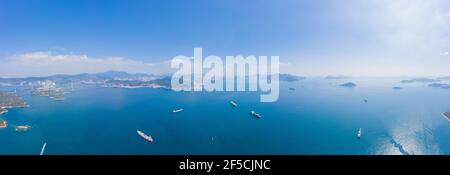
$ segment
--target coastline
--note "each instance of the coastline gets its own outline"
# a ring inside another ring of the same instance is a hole
[[[101,86],[99,87],[108,88],[116,88],[131,89],[140,89],[144,88],[153,89],[170,89],[170,90],[172,89],[165,86],[155,85],[153,86]]]
[[[4,114],[9,112],[8,109],[17,108],[25,108],[30,106],[25,102],[23,102],[23,105],[11,106],[0,106],[0,116],[2,116]],[[2,129],[7,128],[8,124],[6,121],[0,118],[0,129]]]
[[[7,122],[4,120],[0,119],[0,129],[7,128],[8,126],[8,122]]]
[[[10,112],[6,109],[19,108],[26,108],[31,106],[29,105],[25,104],[27,105],[17,106],[0,106],[0,116],[3,114]]]
[[[3,120],[0,120],[0,129],[8,128],[7,127],[7,122]]]
[[[8,126],[6,121],[2,119],[0,119],[0,129],[8,128],[6,127]]]
[[[3,114],[8,112],[7,107],[1,106],[0,107],[0,116]]]
[[[25,105],[15,106],[0,106],[0,108],[4,109],[7,110],[5,109],[18,108],[23,108],[30,107],[30,105],[26,104]]]

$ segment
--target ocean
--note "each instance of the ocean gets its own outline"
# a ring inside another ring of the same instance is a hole
[[[18,93],[31,107],[11,109],[0,117],[8,122],[8,127],[0,130],[0,155],[38,155],[43,144],[47,143],[45,155],[180,155],[205,154],[210,155],[235,154],[252,155],[256,154],[297,155],[337,154],[342,155],[405,154],[450,154],[450,123],[440,114],[450,110],[450,89],[428,87],[423,83],[398,83],[403,78],[357,78],[342,80],[326,80],[322,78],[310,78],[294,82],[281,82],[279,100],[272,103],[260,103],[260,92],[177,92],[161,89],[135,89],[103,88],[91,86],[77,86],[73,92],[66,94],[64,101],[55,101],[47,97],[32,96],[26,89],[18,89]],[[137,135],[136,129],[153,136],[154,142],[150,143]],[[25,132],[15,132],[13,125],[31,125],[31,129]],[[358,85],[354,88],[340,87],[339,84],[352,81]],[[262,119],[257,119],[248,113],[253,110],[262,115]],[[0,86],[1,91],[11,91],[14,87]],[[358,128],[362,128],[362,139],[357,138]],[[184,112],[172,113],[177,108],[183,108]],[[230,106],[231,99],[237,103],[237,107]],[[393,90],[393,86],[402,86],[402,90]]]

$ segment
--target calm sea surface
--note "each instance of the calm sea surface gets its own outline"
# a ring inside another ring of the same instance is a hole
[[[281,82],[279,101],[272,103],[259,103],[259,92],[176,92],[160,89],[124,89],[89,87],[76,87],[74,92],[67,94],[64,101],[55,101],[45,97],[32,96],[27,90],[18,89],[18,94],[30,104],[29,108],[12,109],[0,117],[8,122],[8,128],[0,129],[0,154],[38,154],[44,142],[47,142],[46,154],[277,154],[450,154],[450,124],[440,113],[450,110],[450,89],[431,88],[422,83],[400,84],[401,79],[389,78],[366,78],[346,80],[327,80],[316,78],[291,83]],[[136,130],[140,130],[152,136],[155,141],[150,144],[136,134]],[[33,127],[26,132],[15,132],[13,125],[29,125]],[[355,82],[358,86],[353,89],[337,86],[348,81]],[[262,115],[262,120],[249,115],[250,110],[254,110]],[[360,141],[356,137],[358,128],[362,128],[363,136]],[[171,113],[176,108],[184,108],[182,113]],[[230,99],[238,103],[237,109],[230,105]],[[403,90],[392,90],[392,86],[403,86]],[[14,87],[0,87],[0,90],[9,91]],[[295,90],[289,90],[292,86]]]

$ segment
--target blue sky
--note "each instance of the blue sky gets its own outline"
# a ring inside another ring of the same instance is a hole
[[[220,1],[202,0],[129,0],[1,0],[0,5],[0,67],[0,75],[9,77],[63,73],[96,72],[113,69],[135,72],[162,73],[169,71],[167,61],[180,54],[192,56],[194,47],[202,47],[204,55],[213,54],[224,57],[228,55],[278,55],[282,63],[280,71],[303,75],[310,75],[393,76],[411,75],[416,76],[437,76],[450,75],[450,24],[450,2],[443,0],[346,0],[342,1],[328,0],[224,0]]]

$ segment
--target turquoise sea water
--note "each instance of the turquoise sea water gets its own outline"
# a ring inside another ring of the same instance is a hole
[[[440,113],[450,110],[450,90],[433,88],[421,83],[403,84],[397,83],[402,79],[390,78],[362,78],[347,80],[326,80],[317,77],[291,83],[281,82],[279,101],[272,103],[259,103],[259,92],[176,92],[160,89],[124,89],[89,87],[77,87],[74,92],[67,94],[65,101],[54,101],[46,97],[31,96],[27,91],[19,89],[19,94],[30,104],[29,108],[12,109],[0,117],[8,122],[8,128],[0,130],[0,154],[39,154],[42,144],[47,141],[46,154],[210,154],[450,154],[450,124]],[[155,141],[149,144],[135,133],[139,129],[152,136]],[[13,125],[29,125],[33,127],[28,132],[15,132]],[[355,89],[337,86],[348,81],[354,82],[358,85]],[[250,110],[254,110],[262,115],[262,119],[257,119],[249,115]],[[363,136],[360,141],[356,137],[358,128],[362,128]],[[238,102],[238,108],[233,108],[229,103],[230,99]],[[171,110],[184,107],[184,112],[174,114]],[[392,90],[392,86],[403,86],[403,90]],[[0,87],[1,90],[11,90],[12,87]],[[293,86],[295,91],[289,90]]]

